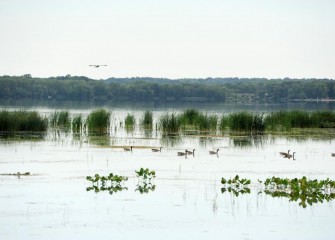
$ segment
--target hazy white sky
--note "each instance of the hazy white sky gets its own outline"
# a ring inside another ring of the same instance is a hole
[[[85,76],[97,79],[112,77],[130,77],[141,76],[177,78],[193,77],[197,78],[214,77],[260,77],[335,78],[335,0],[115,0],[0,0],[0,75],[20,75],[29,73],[37,77],[59,76],[67,74]],[[108,64],[103,68],[91,68],[88,64]]]

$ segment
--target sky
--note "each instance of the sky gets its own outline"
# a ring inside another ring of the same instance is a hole
[[[63,76],[69,74],[73,76],[85,76],[96,79],[105,79],[111,77],[140,77],[185,78],[227,77],[304,78],[335,78],[335,0],[329,0],[110,0],[0,0],[0,75],[16,75],[30,74],[35,77]],[[107,67],[93,68],[89,64],[107,64]]]

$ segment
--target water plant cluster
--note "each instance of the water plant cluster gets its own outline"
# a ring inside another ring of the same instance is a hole
[[[181,130],[212,131],[216,132],[217,130],[224,131],[228,130],[234,132],[251,132],[262,133],[265,131],[285,131],[294,128],[335,128],[335,112],[329,111],[318,111],[314,112],[300,111],[285,111],[273,112],[268,114],[247,112],[238,112],[229,114],[225,114],[220,117],[215,114],[202,113],[194,109],[188,109],[179,114],[173,113],[166,113],[159,117],[156,126],[165,133],[177,133]],[[50,116],[49,121],[44,117],[41,117],[37,112],[21,111],[8,112],[10,111],[0,111],[0,131],[46,131],[48,126],[55,127],[72,127],[73,132],[77,133],[87,129],[89,132],[104,133],[108,133],[111,123],[111,113],[103,109],[97,109],[89,114],[85,120],[81,114],[75,115],[71,121],[70,113],[66,111],[55,112]],[[153,125],[153,112],[149,111],[145,111],[139,122],[141,126],[147,129],[152,129]],[[126,115],[124,122],[127,129],[132,129],[136,122],[135,116],[131,114]]]
[[[257,180],[264,185],[264,189],[259,193],[263,192],[268,195],[275,198],[279,197],[283,197],[295,202],[299,201],[299,206],[306,208],[307,204],[311,206],[316,203],[327,201],[328,202],[335,199],[335,181],[329,179],[323,180],[315,180],[308,179],[304,176],[301,178],[293,178],[293,179],[274,177],[268,178],[264,181]],[[221,183],[223,184],[223,188],[221,188],[221,192],[224,193],[227,191],[234,194],[236,197],[240,194],[250,193],[250,188],[247,187],[251,184],[251,180],[247,179],[240,179],[237,174],[234,178],[227,180],[224,178],[221,179]]]
[[[91,182],[92,182],[92,186],[91,187],[87,187],[86,190],[89,191],[94,190],[96,193],[102,191],[109,191],[110,194],[124,190],[128,189],[122,185],[124,181],[128,181],[128,178],[123,176],[115,175],[111,173],[107,176],[101,176],[98,174],[93,175],[95,176],[87,176],[86,179]]]
[[[264,183],[265,187],[264,192],[269,195],[273,197],[283,197],[287,198],[291,201],[299,201],[299,205],[306,209],[308,203],[311,206],[316,203],[326,201],[328,202],[335,199],[335,181],[330,180],[328,179],[319,181],[315,179],[313,180],[307,179],[304,175],[301,179],[296,178],[292,179],[282,178],[277,177],[267,178]]]
[[[38,112],[34,111],[11,111],[1,110],[0,113],[0,131],[3,132],[28,132],[26,131],[35,132],[43,132],[47,130],[48,124],[48,119],[44,117],[41,116]]]
[[[243,194],[250,193],[250,188],[248,187],[251,182],[251,180],[249,179],[240,178],[237,174],[234,178],[231,178],[227,180],[224,178],[221,179],[221,184],[225,185],[221,188],[221,192],[223,193],[227,191],[230,193],[232,193],[236,196],[240,195],[238,194]]]
[[[135,191],[139,191],[141,194],[145,193],[149,193],[150,191],[154,191],[156,187],[151,181],[152,179],[156,177],[156,175],[155,171],[151,170],[142,168],[140,170],[136,171],[135,172],[138,178],[139,178],[139,182]]]

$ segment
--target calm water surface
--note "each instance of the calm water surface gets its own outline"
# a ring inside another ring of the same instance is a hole
[[[263,186],[257,182],[273,176],[292,178],[306,176],[313,179],[335,179],[335,158],[331,156],[335,149],[334,137],[296,136],[231,137],[227,136],[186,136],[172,138],[164,137],[154,130],[146,133],[137,126],[134,132],[128,132],[118,124],[129,113],[133,113],[139,119],[144,109],[129,108],[111,108],[114,125],[110,137],[74,136],[70,133],[50,131],[43,140],[22,140],[0,139],[0,173],[30,172],[32,176],[16,176],[0,175],[0,239],[95,239],[101,237],[128,239],[187,239],[333,239],[335,213],[334,202],[317,203],[303,208],[296,202],[291,202],[286,198],[274,198],[261,192]],[[106,175],[111,172],[130,177],[125,185],[128,189],[112,194],[101,192],[85,191],[91,185],[84,177],[95,174]],[[252,181],[250,194],[236,196],[228,192],[222,193],[221,177],[230,178],[237,174]],[[157,176],[153,183],[156,187],[154,191],[142,194],[136,190],[138,182],[134,171],[142,167],[155,170]],[[278,153],[290,149],[295,152],[296,160],[282,158]],[[33,108],[46,115],[64,108],[40,107]],[[177,156],[177,151],[196,149],[194,156],[182,157]],[[69,108],[71,114],[88,114],[93,108],[81,109]],[[152,153],[150,147],[164,146],[161,152]],[[136,146],[132,152],[125,152],[121,146]],[[155,119],[167,109],[154,109]],[[219,155],[210,155],[208,150],[219,149]],[[207,109],[214,113],[225,113],[221,110]],[[168,111],[180,112],[184,109],[172,108]],[[10,109],[22,108],[15,106]]]

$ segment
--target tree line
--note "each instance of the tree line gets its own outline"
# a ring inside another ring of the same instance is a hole
[[[35,78],[28,74],[21,76],[0,76],[0,99],[26,99],[43,100],[47,99],[56,100],[89,101],[93,100],[134,101],[195,101],[218,102],[243,101],[272,102],[285,102],[298,100],[315,99],[335,99],[335,81],[331,79],[258,79],[222,78],[192,79],[182,79],[176,80],[153,78],[112,78],[104,80],[96,80],[81,76],[72,76],[68,75],[64,76],[45,78]]]

